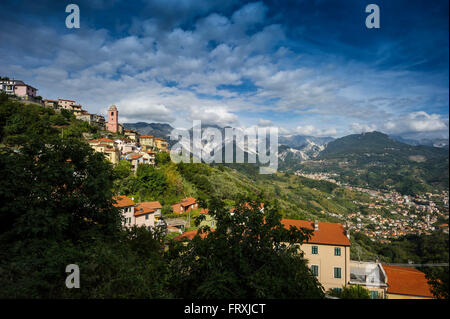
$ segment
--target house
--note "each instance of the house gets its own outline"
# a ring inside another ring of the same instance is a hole
[[[172,205],[171,205],[174,212],[178,214],[181,214],[185,212],[188,212],[193,209],[197,209],[198,208],[198,204],[196,199],[192,197],[188,197],[181,200],[180,203],[179,203]]]
[[[82,114],[82,107],[81,105],[73,104],[72,106],[72,110],[75,116]]]
[[[100,152],[104,154],[109,161],[114,164],[118,163],[120,159],[120,151],[117,149],[113,140],[106,138],[99,138],[101,139],[96,139],[88,141],[90,145],[96,152]]]
[[[409,267],[394,266],[383,264],[382,266],[386,274],[388,286],[387,289],[387,299],[432,299],[433,296],[430,290],[430,287],[424,273],[416,269]]]
[[[139,142],[141,146],[142,146],[144,150],[153,150],[155,147],[155,143],[154,136],[148,135],[141,135],[139,138],[140,142]]]
[[[60,99],[59,98],[58,103],[59,108],[68,110],[72,110],[73,109],[72,107],[75,103],[75,101],[71,100]]]
[[[350,278],[349,285],[360,285],[369,290],[371,299],[383,299],[387,297],[387,276],[381,264],[377,262],[372,262],[350,261]]]
[[[49,107],[55,110],[59,109],[58,108],[58,100],[53,100],[45,99],[43,100],[44,106]]]
[[[131,167],[134,172],[136,172],[139,164],[149,164],[154,165],[155,163],[155,157],[145,152],[137,152],[135,153],[130,153],[123,156],[122,155],[122,159],[129,161],[131,163]]]
[[[31,86],[24,83],[23,81],[19,80],[0,80],[0,91],[2,91],[10,95],[15,95],[23,99],[30,100],[34,100],[36,97],[37,89]]]
[[[304,256],[307,260],[312,272],[323,286],[326,291],[330,289],[340,289],[348,284],[350,280],[350,246],[351,244],[343,225],[336,223],[320,222],[316,221],[314,222],[301,220],[283,219],[281,221],[285,228],[289,229],[290,227],[305,228],[313,230],[311,238],[300,246],[300,250],[304,253]]]
[[[161,213],[162,205],[157,201],[153,201],[151,202],[147,202],[137,203],[134,214],[135,218],[135,225],[139,227],[143,226],[149,229],[149,230],[157,225],[157,223],[161,217]]]
[[[124,132],[125,137],[134,142],[139,143],[140,139],[139,138],[139,133],[137,131],[130,129],[125,129]]]
[[[135,143],[124,140],[117,139],[115,142],[117,147],[121,153],[122,154],[127,154],[133,152],[138,152],[138,148]]]
[[[126,196],[117,196],[112,199],[116,202],[112,205],[121,209],[122,215],[124,218],[123,222],[123,226],[130,227],[134,225],[135,225],[135,207],[136,205],[133,199]]]
[[[200,223],[199,227],[206,226],[210,227],[211,228],[215,228],[217,223],[215,218],[212,217],[209,213],[209,209],[205,209],[203,207],[199,213],[205,216],[203,220]]]
[[[164,140],[166,139],[159,138],[155,138],[154,141],[154,145],[158,150],[163,151],[168,151],[168,143]]]

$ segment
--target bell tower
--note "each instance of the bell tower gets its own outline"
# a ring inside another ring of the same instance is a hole
[[[118,129],[118,111],[116,106],[115,105],[111,105],[108,110],[108,117],[107,130],[112,132],[117,133]]]

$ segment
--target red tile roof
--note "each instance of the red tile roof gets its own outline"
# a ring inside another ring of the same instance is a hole
[[[187,197],[189,198],[185,198],[181,200],[180,204],[184,207],[192,205],[196,203],[197,201],[196,199],[192,197]]]
[[[154,202],[146,202],[138,203],[135,209],[135,213],[134,214],[135,216],[139,216],[145,214],[153,213],[154,212],[158,209],[160,209],[162,208],[161,204],[157,201],[152,201]]]
[[[171,205],[172,208],[174,212],[180,214],[184,212],[181,210],[181,206],[178,202],[177,204]]]
[[[107,143],[114,143],[114,141],[110,139],[106,138],[101,138],[99,139],[90,140],[87,142],[92,143],[100,143],[98,142]]]
[[[350,241],[346,235],[343,225],[337,223],[319,222],[318,225],[318,230],[313,233],[308,243],[326,244],[331,245],[349,246],[351,245]],[[314,230],[314,222],[301,220],[287,219],[282,219],[281,222],[288,230],[292,226],[299,228],[301,227]]]
[[[205,215],[209,214],[209,209],[205,208],[207,209],[203,208],[202,208],[200,212],[200,214],[207,214]]]
[[[145,135],[141,135],[140,137],[141,139],[144,138],[144,139],[147,138],[154,138],[154,136]]]
[[[119,196],[112,198],[117,202],[114,204],[112,204],[116,207],[125,207],[134,206],[135,204],[133,200],[126,196]]]
[[[383,264],[383,267],[386,273],[388,286],[387,291],[388,293],[395,294],[408,295],[424,297],[433,297],[433,296],[430,290],[430,287],[424,273],[416,269],[408,267],[392,266],[387,265]]]

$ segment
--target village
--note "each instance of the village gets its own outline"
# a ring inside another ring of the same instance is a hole
[[[363,286],[370,291],[370,298],[375,299],[385,298],[392,299],[426,299],[433,298],[424,273],[412,268],[383,264],[378,261],[364,262],[350,260],[351,233],[363,231],[373,240],[387,240],[411,233],[427,233],[436,229],[434,225],[440,216],[448,216],[448,191],[441,194],[427,194],[413,198],[394,193],[387,193],[356,188],[356,191],[369,193],[374,199],[374,203],[360,203],[374,210],[373,214],[353,213],[347,216],[332,215],[343,222],[337,223],[288,219],[282,219],[281,224],[288,229],[292,227],[311,229],[313,233],[309,241],[300,245],[312,272],[327,291],[332,290],[340,291],[344,287],[354,285]],[[53,109],[57,112],[63,110],[72,111],[76,118],[99,128],[103,137],[94,139],[90,134],[83,135],[86,141],[96,152],[101,152],[114,166],[124,159],[131,164],[132,171],[136,172],[139,165],[144,164],[155,165],[155,153],[169,151],[167,142],[161,138],[145,135],[140,135],[137,131],[124,129],[123,125],[119,123],[119,111],[117,106],[112,105],[108,108],[107,121],[104,116],[90,113],[82,108],[75,100],[61,99],[50,100],[36,97],[36,89],[20,81],[0,80],[1,90],[16,97],[22,101],[39,104]],[[159,201],[138,201],[131,197],[118,195],[113,198],[114,206],[121,211],[123,228],[144,227],[149,230],[161,229],[175,241],[190,241],[198,232],[198,227],[192,227],[191,220],[195,217],[201,215],[205,217],[199,226],[209,226],[213,232],[217,222],[207,209],[199,207],[198,199],[190,196],[170,205],[172,212],[165,217],[162,213],[163,207]],[[390,213],[391,218],[375,212],[390,205],[396,205]],[[440,199],[447,210],[443,212],[434,201],[436,197]],[[309,173],[308,178],[335,181],[327,176],[312,176]],[[259,212],[264,213],[264,203],[259,205]],[[448,233],[448,225],[441,228]],[[236,210],[231,208],[230,215],[234,214]]]
[[[410,234],[429,234],[435,231],[441,230],[448,233],[449,229],[448,224],[438,221],[448,220],[449,212],[449,195],[448,191],[443,191],[439,193],[427,193],[415,196],[403,195],[395,191],[374,190],[342,184],[334,179],[336,174],[320,173],[305,173],[297,170],[296,175],[306,177],[312,179],[325,181],[333,183],[350,190],[367,194],[371,197],[372,201],[370,203],[366,203],[355,201],[354,203],[367,208],[366,212],[357,211],[347,215],[331,213],[326,213],[329,215],[345,222],[351,231],[362,232],[366,235],[373,241],[387,243],[394,239]]]

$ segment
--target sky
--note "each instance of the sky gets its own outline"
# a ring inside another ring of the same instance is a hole
[[[408,138],[448,138],[449,116],[449,41],[448,1],[357,0],[337,1],[332,0],[264,1],[208,0],[204,1],[184,0],[77,0],[65,1],[37,0],[29,1],[12,0],[0,2],[0,75],[22,80],[39,90],[38,94],[46,99],[73,99],[91,113],[106,115],[107,108],[114,103],[119,109],[119,122],[160,122],[183,128],[191,127],[194,119],[224,127],[277,126],[281,134],[293,134],[336,137],[375,130]],[[67,29],[65,8],[72,2],[80,7],[80,29]],[[367,29],[365,7],[372,2],[380,7],[380,28]]]

